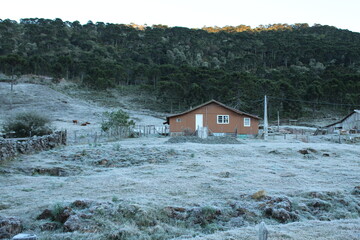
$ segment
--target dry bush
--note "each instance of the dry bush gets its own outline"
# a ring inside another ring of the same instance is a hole
[[[19,137],[23,137],[40,136],[50,134],[53,132],[50,126],[50,120],[46,117],[38,113],[32,112],[22,112],[24,113],[19,113],[12,117],[9,117],[5,122],[3,127],[4,133],[8,136]]]

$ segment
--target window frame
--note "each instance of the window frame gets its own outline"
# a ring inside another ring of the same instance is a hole
[[[251,127],[251,118],[244,118],[243,122],[244,121],[243,123],[244,127]],[[247,122],[248,119],[248,124]]]
[[[217,115],[217,124],[230,124],[230,116],[228,115]],[[219,121],[219,117],[221,117],[221,122]],[[224,120],[226,119],[227,121]]]

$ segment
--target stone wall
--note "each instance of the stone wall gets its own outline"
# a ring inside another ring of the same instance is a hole
[[[30,138],[20,139],[0,139],[0,161],[8,159],[13,157],[19,154],[23,154],[32,153],[37,151],[48,150],[60,145],[66,145],[67,137],[67,131],[59,131],[52,134],[38,137],[36,136]]]

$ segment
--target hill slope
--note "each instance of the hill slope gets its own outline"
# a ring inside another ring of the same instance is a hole
[[[360,105],[360,76],[359,72],[360,56],[360,34],[328,26],[300,24],[291,25],[279,24],[265,26],[254,29],[241,25],[236,27],[193,29],[178,27],[169,28],[162,25],[148,27],[119,24],[89,23],[82,25],[77,22],[65,22],[60,19],[24,19],[19,23],[9,20],[0,21],[0,71],[10,74],[33,73],[75,80],[87,86],[104,89],[124,85],[141,85],[144,91],[148,91],[157,97],[157,106],[163,110],[169,110],[173,104],[179,111],[213,98],[242,110],[259,114],[261,107],[257,102],[265,93],[273,98],[274,114],[279,110],[283,116],[299,117],[329,106],[338,106],[338,110],[345,112]]]

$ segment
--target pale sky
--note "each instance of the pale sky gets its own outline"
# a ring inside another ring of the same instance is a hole
[[[204,26],[235,26],[243,24],[253,27],[270,24],[281,23],[293,24],[298,23],[307,23],[311,26],[315,24],[328,25],[343,29],[347,29],[356,32],[360,32],[360,0],[246,0],[132,0],[63,0],[59,1],[43,0],[1,0],[0,9],[0,19],[9,19],[18,21],[22,18],[44,18],[51,19],[60,18],[64,21],[73,21],[77,20],[84,24],[90,20],[94,22],[115,23],[121,23],[125,24],[134,23],[141,25],[161,24],[171,26],[179,26],[191,28],[200,28]]]

